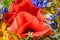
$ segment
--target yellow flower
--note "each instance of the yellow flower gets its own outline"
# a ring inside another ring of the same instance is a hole
[[[54,8],[50,8],[51,13],[53,14],[57,13],[56,12]]]
[[[6,40],[6,33],[7,35],[6,24],[5,23],[0,23],[0,40]]]

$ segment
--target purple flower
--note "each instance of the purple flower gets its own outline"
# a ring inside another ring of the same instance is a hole
[[[57,7],[55,16],[60,15],[60,8],[58,8]]]
[[[56,23],[52,23],[50,24],[53,29],[56,29],[57,27]]]

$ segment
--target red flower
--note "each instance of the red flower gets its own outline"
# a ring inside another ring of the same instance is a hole
[[[28,33],[25,32],[32,31],[32,33],[33,35],[32,36],[47,36],[51,34],[51,31],[47,25],[43,22],[43,15],[42,15],[42,12],[41,9],[38,9],[32,6],[32,4],[31,3],[30,0],[22,0],[20,1],[20,0],[14,0],[14,2],[12,2],[12,4],[10,5],[10,7],[9,7],[9,15],[11,15],[10,18],[8,20],[7,24],[10,24],[10,27],[8,27],[8,29],[11,33],[17,33],[20,34],[21,36],[28,36]],[[11,23],[11,24],[10,23]]]
[[[18,14],[15,18],[13,22],[9,28],[8,28],[10,32],[14,33],[23,34],[25,34],[23,33],[27,30],[28,32],[29,27],[32,31],[33,29],[33,36],[37,36],[36,35],[40,36],[40,34],[42,36],[49,31],[50,31],[50,30],[46,24],[42,21],[40,21],[37,19],[38,18],[33,15],[27,12],[22,11],[19,13]],[[42,33],[43,34],[41,34],[41,33]],[[49,35],[50,35],[50,34],[49,33]]]

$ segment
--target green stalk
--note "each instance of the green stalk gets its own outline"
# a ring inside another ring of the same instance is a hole
[[[18,39],[14,34],[10,34],[14,40],[18,40]]]

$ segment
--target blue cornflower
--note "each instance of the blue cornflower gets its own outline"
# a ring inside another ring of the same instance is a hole
[[[3,7],[2,10],[2,12],[8,12],[8,9],[7,9]]]
[[[9,11],[5,8],[1,8],[3,9],[0,9],[0,13],[8,12]]]
[[[31,0],[32,4],[37,8],[41,8],[46,7],[48,2],[50,1],[48,0]]]

